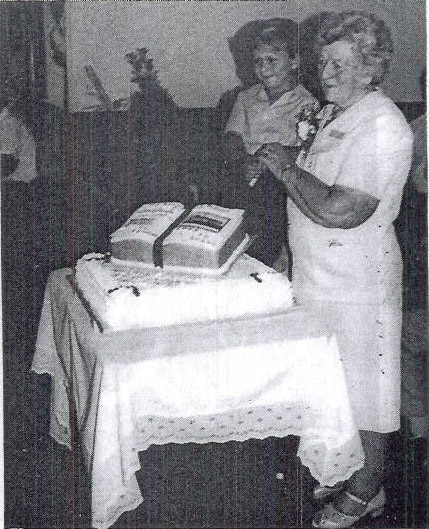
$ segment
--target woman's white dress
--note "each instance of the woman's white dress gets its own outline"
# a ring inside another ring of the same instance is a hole
[[[379,199],[379,205],[373,215],[361,225],[352,229],[330,229],[316,224],[303,214],[289,198],[288,205],[290,227],[289,238],[293,256],[293,285],[295,294],[299,300],[313,306],[327,322],[337,336],[356,422],[359,429],[382,432],[394,431],[399,428],[400,408],[400,341],[401,335],[402,261],[394,230],[393,223],[399,212],[403,189],[410,166],[412,151],[412,133],[404,117],[392,101],[381,90],[371,92],[318,132],[308,153],[302,152],[297,161],[298,165],[329,185],[336,184],[362,190]],[[324,119],[329,117],[330,107],[326,107]]]

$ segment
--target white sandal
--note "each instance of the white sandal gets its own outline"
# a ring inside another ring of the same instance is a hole
[[[317,501],[323,501],[339,493],[343,490],[344,482],[339,482],[332,486],[328,486],[318,485],[313,489],[313,499]]]
[[[359,515],[348,515],[339,511],[330,503],[328,504],[313,517],[312,527],[324,529],[344,529],[354,526],[352,525],[369,514],[373,518],[381,515],[384,511],[386,500],[384,489],[382,487],[378,494],[371,500],[366,502],[358,498],[347,491],[344,492],[351,500],[366,507],[363,513]]]

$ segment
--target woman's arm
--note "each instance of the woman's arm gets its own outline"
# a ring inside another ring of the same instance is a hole
[[[347,229],[354,228],[365,222],[374,212],[378,206],[379,200],[371,195],[359,190],[339,185],[328,186],[309,173],[295,166],[283,171],[278,179],[284,183],[290,197],[304,214],[316,223],[328,228],[338,228]]]
[[[289,196],[303,213],[314,222],[328,228],[335,228],[350,229],[358,226],[367,220],[374,213],[380,201],[372,195],[356,189],[340,185],[328,186],[311,174],[297,167],[294,160],[294,154],[278,144],[270,144],[260,153],[260,159],[285,186]]]

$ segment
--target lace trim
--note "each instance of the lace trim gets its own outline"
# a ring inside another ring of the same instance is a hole
[[[301,411],[295,406],[278,406],[255,409],[247,409],[232,413],[215,416],[195,416],[181,419],[165,417],[149,416],[137,419],[134,431],[129,438],[120,438],[120,454],[121,464],[118,468],[118,455],[114,455],[94,470],[93,481],[93,522],[95,526],[103,529],[114,523],[123,512],[134,508],[143,500],[134,473],[141,468],[137,452],[145,450],[153,444],[160,445],[171,443],[197,443],[201,444],[211,442],[245,441],[251,439],[264,439],[271,436],[282,437],[293,435],[301,437],[298,453],[303,465],[307,466],[314,477],[323,485],[333,485],[339,481],[348,479],[363,463],[363,454],[358,433],[340,432],[321,428],[317,431],[318,422],[322,423],[323,415],[308,409]]]

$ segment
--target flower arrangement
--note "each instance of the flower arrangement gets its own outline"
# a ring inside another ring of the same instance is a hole
[[[167,90],[162,87],[158,79],[158,72],[154,69],[153,60],[147,57],[148,49],[144,47],[142,48],[138,48],[133,52],[127,53],[125,57],[127,61],[132,67],[131,82],[138,84],[140,94],[151,100],[152,104],[166,104],[169,106],[174,105],[173,101]]]
[[[301,110],[297,117],[296,131],[302,150],[307,153],[309,150],[313,142],[319,128],[321,119],[317,105],[307,105],[301,109]]]
[[[132,73],[131,82],[137,83],[141,88],[141,84],[150,81],[157,81],[157,73],[154,69],[153,64],[153,59],[147,59],[148,48],[137,48],[136,52],[130,52],[125,55],[127,61],[132,67]]]

